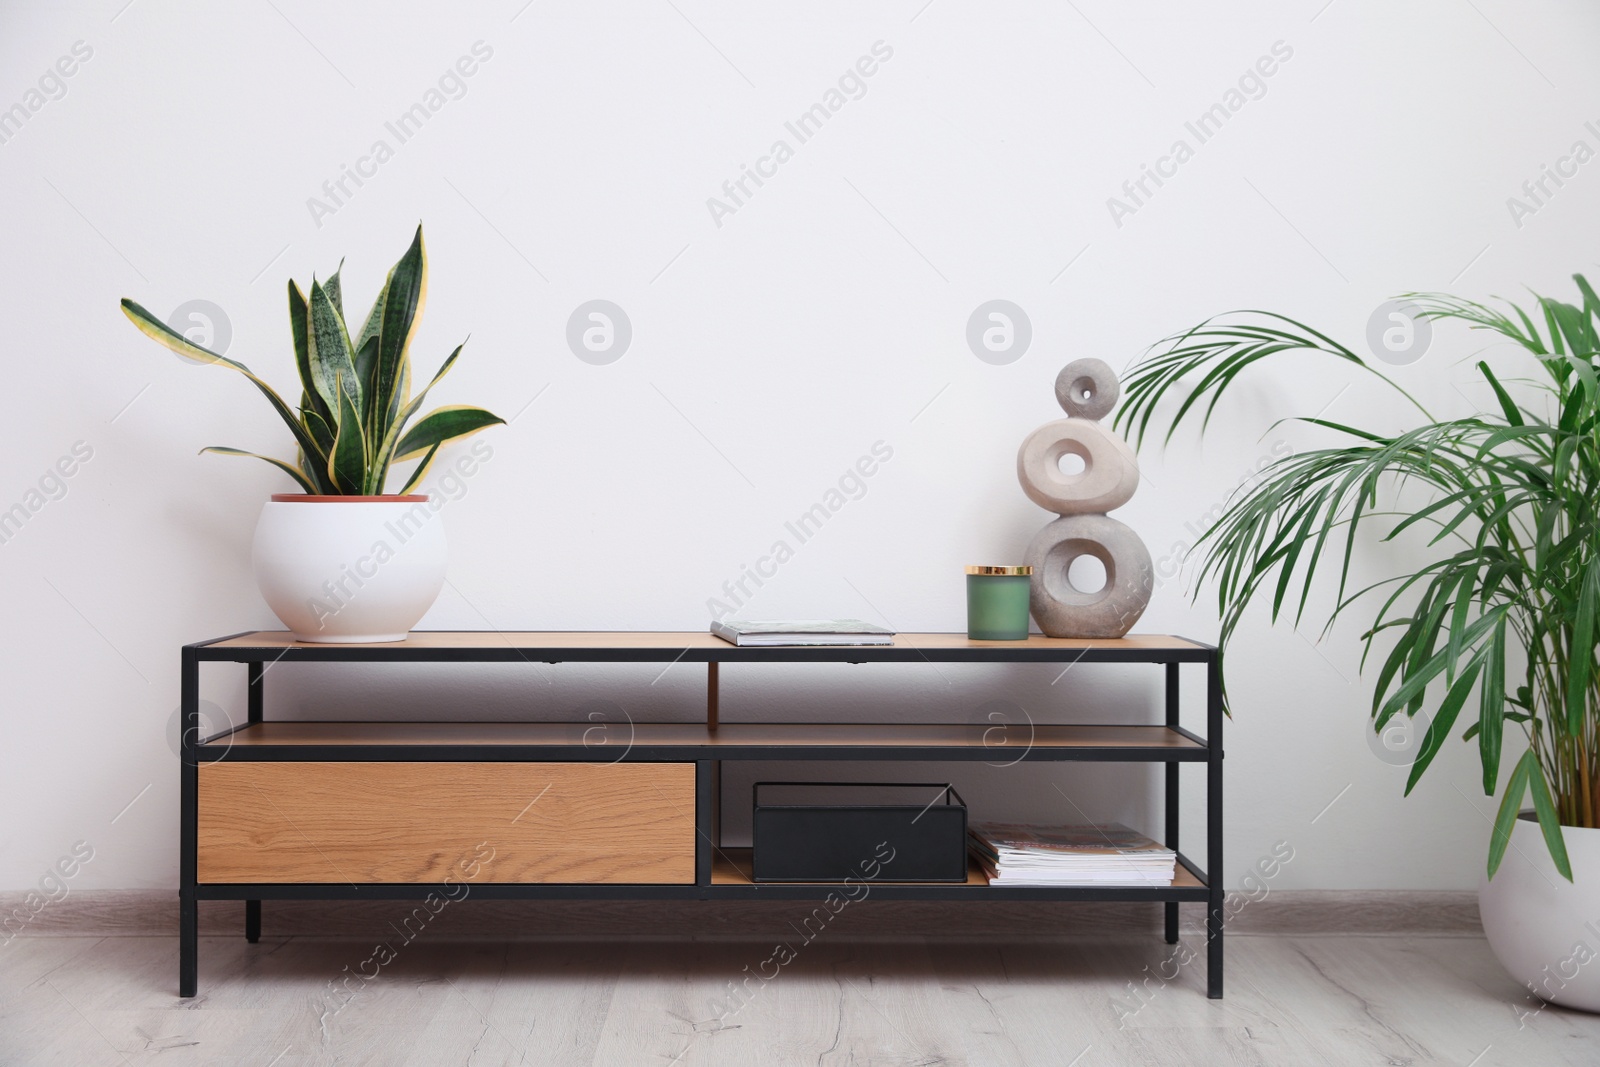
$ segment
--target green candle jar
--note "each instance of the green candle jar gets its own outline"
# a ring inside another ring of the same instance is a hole
[[[1026,640],[1029,635],[1029,605],[1032,570],[1031,566],[968,566],[966,570],[968,629],[969,638],[975,640]]]

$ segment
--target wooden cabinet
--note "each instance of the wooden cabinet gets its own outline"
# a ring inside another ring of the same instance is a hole
[[[879,764],[879,780],[895,780],[895,763],[1102,762],[1161,766],[1165,843],[1178,852],[1178,870],[1170,885],[995,886],[972,864],[965,883],[873,883],[874,901],[1018,901],[1121,900],[1164,904],[1166,938],[1175,943],[1181,903],[1206,909],[1207,992],[1222,996],[1223,888],[1180,849],[1179,772],[1186,764],[1205,774],[1205,861],[1214,871],[1222,865],[1222,705],[1216,649],[1184,638],[1150,635],[1084,640],[973,641],[961,634],[899,634],[889,646],[735,647],[705,633],[614,633],[414,632],[402,643],[302,645],[286,634],[254,631],[183,648],[179,992],[187,998],[197,991],[199,902],[243,900],[246,938],[259,939],[263,900],[424,900],[456,881],[469,883],[472,898],[541,900],[826,901],[839,883],[756,884],[748,850],[726,846],[720,837],[721,768],[728,760]],[[263,695],[269,664],[649,663],[682,672],[704,664],[707,683],[705,719],[691,722],[478,722],[442,683],[438,718],[428,722],[324,722],[268,719]],[[718,694],[721,667],[811,663],[1047,666],[1064,695],[1095,664],[1142,664],[1151,683],[1164,678],[1165,701],[1140,722],[1064,721],[1044,708],[1006,723],[984,714],[930,722],[880,722],[866,703],[848,723],[723,721]],[[200,734],[200,669],[209,662],[246,665],[247,721],[208,738]],[[1205,671],[1204,737],[1184,727],[1180,713],[1180,669],[1187,664]]]

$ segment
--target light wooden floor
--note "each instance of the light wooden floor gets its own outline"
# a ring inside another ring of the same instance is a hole
[[[0,1065],[223,1064],[238,1067],[318,1065],[684,1065],[1021,1065],[1091,1067],[1106,1065],[1456,1065],[1477,1067],[1600,1064],[1600,1018],[1538,1005],[1501,973],[1481,938],[1240,935],[1229,940],[1228,999],[1205,1000],[1200,956],[1165,984],[1152,976],[1174,950],[1155,937],[1004,943],[917,940],[881,943],[794,939],[799,954],[741,1008],[724,1013],[715,1002],[774,951],[765,941],[473,941],[430,939],[426,930],[409,945],[393,937],[399,955],[342,1007],[329,983],[358,970],[374,949],[368,942],[287,937],[201,939],[200,998],[177,999],[175,937],[21,937],[0,948]]]

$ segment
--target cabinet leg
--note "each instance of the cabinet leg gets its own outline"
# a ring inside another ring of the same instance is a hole
[[[1180,846],[1179,837],[1181,824],[1179,762],[1168,762],[1164,767],[1165,845],[1177,852]],[[1181,725],[1180,665],[1174,662],[1165,665],[1165,722],[1168,729],[1175,729]],[[1178,902],[1166,902],[1165,907],[1165,939],[1168,944],[1178,943],[1179,915]]]
[[[179,996],[183,998],[195,997],[197,989],[197,900],[193,895],[185,893],[180,897],[180,925]]]
[[[1223,974],[1224,882],[1226,869],[1223,854],[1223,708],[1219,662],[1214,656],[1208,664],[1207,797],[1207,837],[1208,911],[1206,923],[1207,937],[1208,998],[1219,999],[1223,998]]]
[[[245,932],[246,940],[250,943],[258,943],[260,939],[261,927],[261,900],[245,900]]]
[[[1220,894],[1213,897],[1208,906],[1208,915],[1206,924],[1207,936],[1207,969],[1208,973],[1207,994],[1209,999],[1223,999],[1223,924],[1224,910]]]
[[[199,668],[198,651],[195,646],[185,646],[182,652],[180,686],[183,730],[180,745],[180,835],[178,884],[180,893],[179,996],[186,999],[195,996],[197,988],[197,879],[196,875],[198,810],[198,755],[196,748],[201,738],[199,712]]]

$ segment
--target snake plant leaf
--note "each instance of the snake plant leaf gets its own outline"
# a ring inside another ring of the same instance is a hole
[[[173,330],[142,306],[124,297],[119,303],[124,313],[142,333],[179,355],[200,362],[225,366],[237,371],[249,379],[266,398],[289,428],[300,448],[312,456],[320,459],[325,455],[310,434],[300,423],[295,413],[271,386],[252,372],[244,364],[198,346]]]
[[[360,389],[354,364],[354,352],[342,318],[328,297],[325,288],[314,280],[311,287],[308,354],[314,392],[321,397],[331,412],[340,407],[339,392],[341,388],[352,396],[358,406],[361,402]]]
[[[354,364],[356,377],[361,386],[364,414],[367,400],[373,393],[372,375],[377,361],[379,341],[375,336],[356,346]]]
[[[388,280],[376,298],[365,321],[361,332],[354,342],[358,354],[366,348],[369,343],[374,343],[378,338],[381,327],[382,314],[388,290]],[[362,383],[364,390],[372,385],[370,379],[364,379]]]
[[[402,425],[410,418],[430,390],[447,374],[459,357],[466,342],[457,346],[440,366],[430,381],[409,404],[404,413],[398,421]]]
[[[376,464],[385,472],[395,457],[394,451],[401,434],[410,420],[421,407],[432,387],[438,383],[451,368],[464,348],[464,341],[446,359],[426,386],[404,406],[390,425],[378,447]]]
[[[193,343],[186,337],[176,332],[138,303],[124,297],[119,303],[122,311],[142,333],[179,355],[201,363],[226,365],[238,369],[244,369],[242,364]]]
[[[339,417],[333,449],[329,453],[328,469],[330,478],[338,485],[340,492],[349,495],[369,495],[378,491],[367,487],[366,436],[355,401],[339,379],[335,395],[339,398]]]
[[[395,451],[395,460],[404,460],[418,455],[439,444],[472,434],[491,425],[503,424],[505,420],[481,408],[460,405],[438,407],[421,419],[401,440]]]
[[[318,393],[315,386],[311,363],[312,345],[309,306],[307,300],[291,278],[288,283],[288,295],[291,329],[297,369],[303,388],[301,406],[302,412],[315,412],[324,423],[331,426],[335,419],[333,411]],[[328,444],[324,444],[324,456]]]
[[[275,458],[224,446],[210,446],[201,449],[201,453],[210,453],[259,459],[278,468],[295,480],[304,492],[311,495],[317,495],[319,491],[302,472],[289,464]]]
[[[442,443],[436,443],[427,451],[422,460],[406,481],[400,491],[401,495],[409,494],[415,486],[419,484],[431,467]]]
[[[323,456],[332,450],[336,434],[333,423],[318,413],[312,406],[312,394],[303,393],[302,398],[301,415],[303,424],[321,448]]]
[[[417,397],[411,395],[410,346],[427,293],[427,263],[421,225],[406,251],[392,267],[353,343],[342,303],[342,262],[325,282],[314,279],[306,292],[290,279],[287,289],[295,364],[301,387],[299,410],[292,409],[275,390],[243,364],[191,342],[134,301],[122,300],[122,310],[142,333],[189,360],[226,366],[246,376],[268,400],[292,433],[298,449],[293,463],[262,457],[293,477],[308,493],[374,495],[383,493],[391,464],[402,449],[406,458],[424,457],[406,484],[416,485],[443,444],[504,420],[482,409],[446,405],[432,412],[408,433],[406,428],[434,385],[451,369],[463,348],[457,346]],[[232,455],[255,454],[221,447],[210,450]]]
[[[376,440],[381,440],[403,403],[409,388],[409,348],[415,321],[425,304],[427,283],[426,259],[421,225],[407,251],[389,272],[384,289],[378,333],[378,346],[371,372],[371,389],[365,400],[366,421]]]
[[[342,304],[342,286],[340,278],[343,263],[343,259],[330,277],[322,285],[331,304],[342,320],[345,316]]]
[[[354,344],[356,354],[355,365],[364,401],[369,401],[376,391],[373,375],[376,366],[383,310],[390,283],[386,280],[385,285],[378,295]]]

